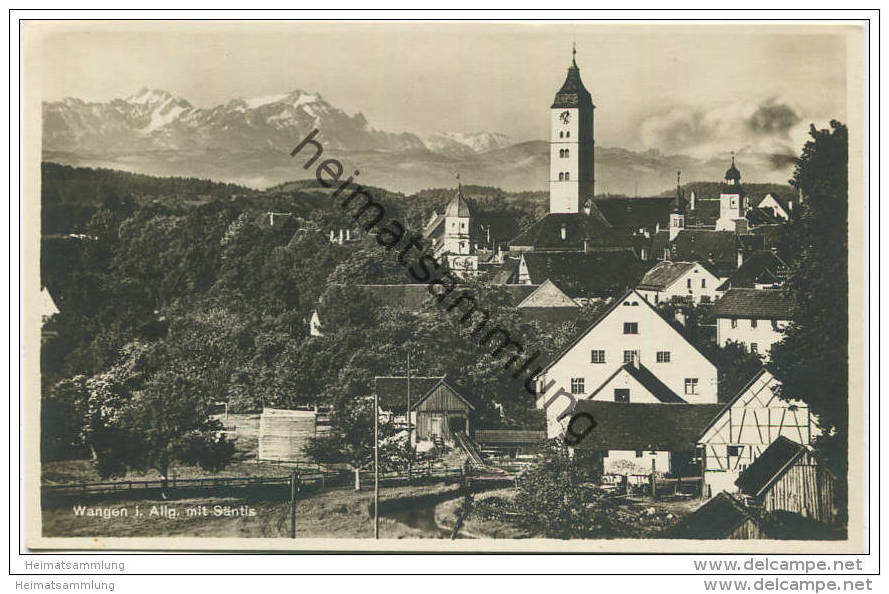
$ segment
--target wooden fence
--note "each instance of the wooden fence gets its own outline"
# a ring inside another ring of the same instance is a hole
[[[166,492],[178,496],[213,493],[218,494],[276,492],[283,489],[289,495],[291,476],[244,476],[240,477],[215,477],[184,479],[170,478],[166,483]],[[131,497],[142,497],[159,496],[164,488],[164,481],[160,479],[138,480],[46,485],[40,486],[43,502],[57,502],[75,497],[102,498],[110,496]],[[315,489],[350,486],[354,484],[354,470],[331,471],[315,468],[299,469],[299,478],[301,486]],[[463,477],[462,467],[427,467],[414,469],[409,477],[412,482],[435,481],[457,481]],[[409,482],[407,472],[380,472],[381,484],[391,486]],[[501,481],[512,478],[501,474],[481,475],[472,474],[473,481]],[[360,475],[361,484],[364,489],[373,483],[374,472],[361,470]]]

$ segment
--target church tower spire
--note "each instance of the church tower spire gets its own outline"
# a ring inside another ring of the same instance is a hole
[[[550,213],[577,213],[582,211],[585,202],[594,198],[594,123],[593,112],[595,108],[589,91],[584,87],[576,61],[576,46],[572,46],[572,61],[563,84],[556,94],[551,109],[550,169]]]

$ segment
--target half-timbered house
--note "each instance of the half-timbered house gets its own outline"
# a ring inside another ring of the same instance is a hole
[[[781,436],[803,445],[809,445],[813,437],[819,433],[815,420],[804,403],[784,400],[778,394],[779,383],[770,372],[763,368],[734,396],[706,427],[698,439],[698,454],[701,458],[705,485],[714,493],[724,490],[735,491],[735,482],[739,475],[777,439]]]

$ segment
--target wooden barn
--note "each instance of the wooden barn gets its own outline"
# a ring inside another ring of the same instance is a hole
[[[471,436],[471,419],[475,406],[449,382],[445,376],[439,377],[410,377],[410,386],[407,377],[377,377],[376,382],[380,408],[384,411],[393,412],[397,417],[407,410],[408,395],[410,399],[411,423],[416,429],[412,434],[412,439],[419,441],[441,441],[450,445],[454,445],[454,434],[459,431]]]
[[[260,417],[259,430],[258,459],[270,461],[292,462],[309,461],[303,451],[304,446],[308,443],[309,438],[329,429],[329,426],[323,423],[318,412],[313,410],[291,410],[264,408]]]
[[[833,525],[836,520],[835,491],[836,479],[830,471],[818,462],[810,448],[782,436],[776,439],[737,479],[736,484],[744,495],[750,498],[764,514],[775,514],[781,512],[790,512],[826,525]]]
[[[721,412],[715,416],[698,438],[698,456],[701,460],[705,485],[710,492],[736,491],[735,483],[741,472],[756,460],[777,438],[782,436],[803,445],[809,445],[818,430],[812,415],[804,403],[786,401],[777,395],[780,384],[764,367],[726,404]]]
[[[684,518],[667,532],[665,536],[676,539],[729,539],[738,540],[768,538],[760,520],[742,503],[726,492],[721,492],[701,506],[694,512]]]

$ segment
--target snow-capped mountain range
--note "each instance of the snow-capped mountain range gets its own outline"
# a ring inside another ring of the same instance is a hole
[[[325,101],[319,94],[300,90],[271,96],[240,98],[209,108],[195,107],[187,100],[162,90],[144,89],[131,96],[102,103],[71,98],[43,104],[43,160],[69,165],[115,168],[153,175],[203,177],[261,188],[313,175],[288,155],[295,145],[315,128],[326,153],[341,159],[348,170],[361,168],[361,182],[403,192],[413,192],[423,188],[453,185],[456,171],[468,183],[501,187],[507,190],[546,190],[549,177],[549,144],[542,140],[518,142],[499,132],[441,132],[424,137],[408,132],[396,133],[374,129],[361,113],[351,115]],[[702,159],[681,155],[665,155],[656,150],[637,151],[596,146],[596,188],[598,192],[656,194],[675,186],[675,171],[681,168],[683,180],[719,180],[730,158],[727,152]],[[776,167],[772,154],[749,154],[738,157],[745,180],[785,182],[791,166]]]
[[[352,116],[332,106],[318,94],[299,90],[277,95],[234,99],[224,104],[209,108],[196,108],[184,99],[162,90],[143,89],[132,96],[103,103],[90,103],[71,98],[43,104],[44,129],[43,133],[44,149],[53,151],[174,150],[220,150],[240,152],[262,150],[291,150],[295,139],[301,138],[307,130],[318,128],[324,146],[339,150],[400,152],[429,150],[450,155],[482,152],[512,144],[505,135],[490,133],[444,133],[432,136],[426,143],[414,134],[385,132],[372,128],[361,112]]]

